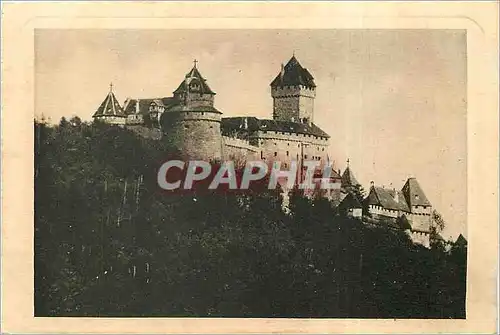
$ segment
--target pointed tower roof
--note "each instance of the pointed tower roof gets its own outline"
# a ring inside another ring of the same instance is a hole
[[[115,96],[112,89],[114,84],[110,83],[110,90],[108,94],[95,113],[94,113],[93,117],[106,116],[126,117],[123,109],[120,105]]]
[[[350,168],[349,164],[350,160],[348,158],[347,162],[347,166],[343,174],[342,175],[342,187],[359,185],[361,184],[358,182]]]
[[[358,199],[351,193],[350,193],[346,195],[339,205],[339,209],[360,208],[362,208],[362,206]]]
[[[196,82],[199,86],[199,93],[210,94],[215,95],[215,92],[212,91],[206,82],[206,79],[202,76],[197,67],[197,60],[195,60],[193,68],[185,75],[185,78],[174,92],[174,94],[184,92],[188,92],[190,87],[189,86],[192,82]]]
[[[455,245],[460,246],[467,246],[468,243],[464,236],[461,234],[460,234],[455,242]]]
[[[407,203],[410,207],[415,206],[431,206],[431,204],[425,195],[416,178],[409,178],[403,187],[402,191],[405,197]]]
[[[295,86],[302,85],[311,88],[315,88],[314,78],[306,68],[302,67],[294,55],[283,68],[283,64],[281,71],[271,83],[270,85],[272,88],[284,86]]]

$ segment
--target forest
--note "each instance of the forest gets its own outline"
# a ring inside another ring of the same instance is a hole
[[[207,192],[179,194],[166,194],[157,186],[156,173],[169,151],[161,141],[143,138],[129,129],[98,123],[87,123],[74,116],[71,120],[62,118],[58,125],[50,125],[43,121],[34,121],[35,244],[34,261],[35,316],[174,317],[411,318],[465,318],[467,250],[464,246],[453,246],[449,251],[441,242],[435,242],[428,248],[414,244],[403,230],[390,227],[370,225],[337,212],[332,203],[321,197],[308,198],[296,190],[290,192],[288,210],[284,210],[281,191],[264,189],[243,193]]]

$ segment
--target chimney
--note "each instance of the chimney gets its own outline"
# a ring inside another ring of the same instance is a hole
[[[136,102],[136,114],[139,114],[140,113],[139,102],[140,104],[140,99],[137,99]]]
[[[373,187],[374,187],[374,181],[372,181],[374,180],[370,181],[370,186]]]
[[[284,72],[284,66],[282,62],[281,67],[280,78],[283,79],[284,74],[285,70]]]

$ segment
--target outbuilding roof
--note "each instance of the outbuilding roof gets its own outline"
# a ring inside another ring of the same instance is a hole
[[[370,192],[366,200],[368,205],[375,205],[380,206],[387,209],[395,210],[399,210],[409,212],[409,208],[401,191],[395,190],[386,189],[382,187],[373,186],[370,188]]]
[[[152,103],[154,103],[159,106],[163,107],[167,109],[177,104],[178,103],[176,99],[172,97],[156,97],[158,98],[133,99],[129,98],[125,101],[124,106],[124,111],[126,115],[135,114],[149,114],[149,109]],[[139,103],[139,107],[137,110],[137,103]]]
[[[327,138],[331,137],[315,124],[299,123],[289,121],[285,121],[266,119],[259,119],[255,117],[230,117],[222,119],[222,130],[224,134],[231,134],[237,132],[245,132],[252,133],[250,132],[260,131],[264,132],[271,131],[289,133],[294,133]]]

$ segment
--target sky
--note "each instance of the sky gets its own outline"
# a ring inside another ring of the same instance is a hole
[[[294,53],[299,62],[314,76],[317,87],[314,116],[315,123],[331,135],[329,155],[339,169],[345,170],[347,158],[359,182],[368,190],[371,181],[389,188],[401,188],[408,177],[415,177],[436,210],[442,214],[447,224],[442,237],[455,239],[460,233],[466,235],[466,194],[466,153],[466,82],[467,78],[466,35],[464,30],[248,30],[52,30],[35,30],[35,114],[56,123],[63,116],[77,115],[88,121],[107,94],[112,81],[116,97],[121,103],[127,98],[146,98],[170,96],[191,68],[195,58],[199,70],[215,93],[215,106],[227,116],[253,116],[272,119],[272,101],[269,84]]]

